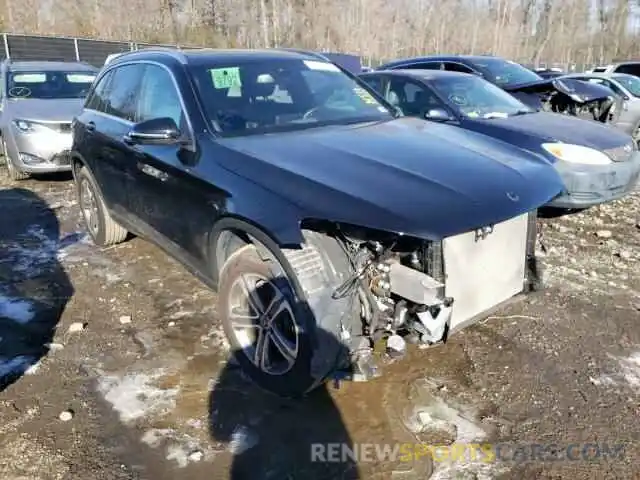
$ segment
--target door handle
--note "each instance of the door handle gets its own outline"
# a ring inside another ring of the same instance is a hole
[[[138,163],[136,167],[145,174],[158,179],[163,182],[167,181],[169,179],[169,175],[165,172],[149,165],[144,163]]]
[[[96,126],[94,122],[93,121],[89,121],[86,125],[86,130],[89,132],[94,132],[96,128]]]

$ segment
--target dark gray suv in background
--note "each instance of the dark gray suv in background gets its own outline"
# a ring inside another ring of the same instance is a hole
[[[67,62],[29,61],[13,62],[7,59],[0,67],[0,120],[1,150],[7,175],[13,180],[19,180],[28,177],[30,173],[45,173],[71,170],[66,152],[72,147],[71,124],[74,117],[81,112],[84,100],[97,74],[97,68],[84,63]]]

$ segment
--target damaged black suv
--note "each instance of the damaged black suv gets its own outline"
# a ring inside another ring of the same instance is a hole
[[[120,55],[101,71],[73,128],[72,163],[79,204],[93,242],[102,246],[124,241],[129,232],[154,242],[218,292],[218,313],[238,362],[260,386],[282,395],[301,395],[340,371],[367,377],[376,374],[371,355],[373,342],[393,337],[395,346],[408,340],[431,344],[528,288],[536,209],[561,192],[563,184],[551,164],[516,148],[472,132],[411,118],[399,118],[393,108],[361,81],[320,55],[290,51],[199,50],[189,51],[150,49]]]

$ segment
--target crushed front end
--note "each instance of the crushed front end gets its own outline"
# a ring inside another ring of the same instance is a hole
[[[426,241],[393,234],[383,235],[359,229],[342,226],[336,235],[351,260],[354,274],[334,294],[340,296],[356,281],[361,308],[362,334],[373,343],[385,341],[388,353],[402,353],[407,343],[432,345],[446,341],[448,335],[487,315],[492,310],[519,294],[536,290],[540,285],[540,273],[534,255],[537,233],[536,212],[526,213],[494,225],[487,225],[474,230],[437,241]]]

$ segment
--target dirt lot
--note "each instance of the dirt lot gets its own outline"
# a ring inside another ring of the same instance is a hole
[[[412,350],[404,359],[387,364],[384,376],[373,382],[330,385],[301,402],[279,400],[254,389],[228,360],[228,349],[216,317],[216,296],[155,247],[138,239],[101,251],[86,238],[68,176],[0,185],[0,379],[0,476],[3,480],[60,479],[278,479],[396,478],[400,479],[585,478],[638,478],[640,421],[640,195],[582,213],[543,221],[547,288],[450,338],[448,344],[427,350]],[[451,444],[498,444],[496,462],[467,452],[451,462],[436,451],[433,462],[423,451],[415,462],[401,462],[388,450],[399,444]],[[360,449],[359,461],[312,462],[312,444],[340,443]]]

